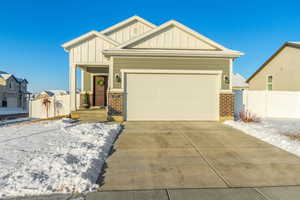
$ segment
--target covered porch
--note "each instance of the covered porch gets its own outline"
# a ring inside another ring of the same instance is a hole
[[[99,117],[99,112],[96,111],[99,110],[105,111],[100,114],[102,116],[107,113],[108,97],[108,92],[110,87],[109,80],[109,65],[89,64],[77,64],[70,67],[70,103],[72,115],[76,118],[81,118],[80,115],[84,115],[88,114],[91,118],[91,114],[95,113]],[[94,112],[85,112],[92,110]],[[80,88],[80,93],[78,89],[78,88]],[[79,94],[80,98],[77,98]],[[78,80],[79,78],[80,75],[80,81]],[[80,72],[77,71],[80,70]]]

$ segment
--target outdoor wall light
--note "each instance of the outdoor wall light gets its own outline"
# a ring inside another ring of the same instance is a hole
[[[227,84],[231,83],[230,82],[230,80],[228,76],[224,76],[224,82]]]
[[[117,82],[121,82],[121,77],[119,73],[116,73],[115,76],[115,78]]]

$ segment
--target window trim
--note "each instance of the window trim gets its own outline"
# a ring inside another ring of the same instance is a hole
[[[272,91],[273,89],[273,79],[274,81],[273,77],[274,79],[273,75],[270,74],[266,76],[266,90],[268,91]],[[269,77],[271,77],[271,82],[269,82]],[[271,89],[269,89],[269,86],[271,86]]]

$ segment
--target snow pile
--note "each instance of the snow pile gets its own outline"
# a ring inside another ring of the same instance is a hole
[[[28,111],[24,110],[21,108],[2,108],[4,107],[0,108],[0,115],[4,115],[19,114],[28,113]]]
[[[53,193],[79,192],[90,191],[96,188],[96,181],[113,142],[120,130],[120,125],[107,125],[100,123],[93,123],[81,124],[67,120],[59,120],[44,122],[0,127],[0,197],[30,195],[48,194]]]
[[[244,132],[249,135],[253,136],[273,145],[285,150],[298,156],[300,156],[300,140],[292,140],[284,134],[295,135],[300,135],[300,120],[296,119],[265,119],[258,123],[255,122],[251,123],[245,123],[241,121],[225,121],[224,124],[231,126]]]

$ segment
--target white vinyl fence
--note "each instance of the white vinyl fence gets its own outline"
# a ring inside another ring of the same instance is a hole
[[[70,95],[56,95],[52,97],[47,97],[50,101],[48,108],[47,110],[46,106],[43,103],[43,98],[41,99],[31,100],[29,104],[29,117],[34,118],[42,119],[52,117],[66,115],[70,114]],[[78,93],[77,98],[77,107],[79,107],[80,96]]]
[[[238,116],[240,112],[246,110],[253,114],[254,114],[258,117],[265,118],[300,118],[300,92],[275,91],[251,91],[245,90],[243,91],[235,90],[235,115]]]

